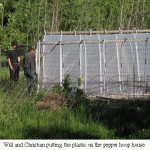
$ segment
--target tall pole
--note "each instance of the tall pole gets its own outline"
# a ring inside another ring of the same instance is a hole
[[[139,56],[138,49],[137,42],[135,42],[136,53],[137,61],[138,74],[139,82],[139,86],[140,84],[140,69],[139,60]],[[136,38],[136,34],[134,34],[135,40]],[[139,90],[141,94],[140,86],[139,89]]]
[[[86,52],[86,45],[84,40],[85,53],[85,92],[86,94],[87,86],[87,65]]]
[[[103,50],[104,64],[104,94],[107,94],[105,93],[106,91],[106,47],[105,43],[106,45],[105,40],[104,38],[103,45]]]
[[[79,63],[80,75],[80,79],[82,76],[82,43],[83,41],[80,34],[80,38],[79,51]],[[82,81],[80,88],[83,89],[83,83]]]
[[[43,68],[42,73],[43,74],[42,77],[42,87],[44,87],[44,83],[46,82],[45,79],[46,79],[45,74],[45,67],[44,69],[45,64],[45,60],[44,57],[46,56],[43,56],[42,61]],[[43,45],[43,54],[45,51],[45,45]],[[45,43],[45,34],[43,40]]]
[[[116,42],[116,48],[117,56],[118,68],[119,82],[121,82],[121,78],[120,67],[120,63],[119,54],[118,47],[118,43]],[[121,83],[120,85],[120,94],[121,92]],[[117,41],[117,33],[116,35],[116,39]]]
[[[134,58],[133,51],[131,43],[129,39],[127,39],[129,42],[132,54],[133,64],[133,72],[134,84],[134,99],[135,97],[135,62]]]
[[[145,86],[147,86],[147,85],[146,82],[147,84],[146,79],[146,74],[147,64],[146,60],[147,56],[146,58],[147,54],[147,42],[149,39],[148,37],[146,40],[145,53],[145,61],[144,74],[144,78]],[[145,92],[145,94],[146,94],[146,93]]]
[[[60,41],[60,86],[62,86],[62,80],[63,70],[62,66],[63,68],[62,63],[63,63],[62,60],[62,44],[61,46],[62,38],[62,32],[61,30]]]
[[[99,57],[100,69],[99,67],[100,71],[99,73],[101,74],[99,74],[100,78],[100,83],[102,82],[102,60],[101,56],[102,58],[101,53],[101,47],[99,42]],[[102,94],[102,85],[100,84],[100,94]],[[98,34],[98,40],[100,40],[100,36]]]
[[[123,49],[123,45],[124,41],[123,43],[122,41],[121,46],[120,58],[121,68],[121,83],[122,87],[121,85],[122,89],[124,89],[124,85],[123,87],[124,83],[122,86],[123,79],[124,81],[123,74],[123,65],[122,64],[123,60],[122,56],[123,58],[122,53]]]
[[[40,41],[39,39],[38,48],[38,63],[37,61],[38,65],[38,87],[37,94],[39,92],[40,86],[40,82],[39,84],[40,80]]]

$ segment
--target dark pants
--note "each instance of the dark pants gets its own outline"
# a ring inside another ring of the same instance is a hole
[[[12,81],[16,81],[16,83],[19,78],[19,68],[18,64],[12,64],[13,70],[13,72],[10,68],[9,66],[10,74],[10,80]]]
[[[28,93],[30,93],[32,89],[36,88],[35,87],[34,83],[35,79],[35,71],[28,69],[27,68],[28,75],[26,75],[27,79]]]

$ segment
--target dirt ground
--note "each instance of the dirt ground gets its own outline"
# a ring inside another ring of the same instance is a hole
[[[98,116],[103,114],[109,111],[120,108],[121,104],[122,105],[129,107],[129,106],[133,107],[133,106],[137,108],[139,110],[141,110],[141,107],[144,105],[150,105],[150,100],[148,99],[139,98],[137,99],[119,99],[114,99],[106,97],[104,97],[94,96],[95,100],[94,100],[97,104],[104,103],[109,104],[112,106],[104,109],[103,109],[97,105],[98,106],[94,108],[93,112],[95,116]],[[57,93],[47,93],[42,97],[41,101],[38,101],[36,105],[36,106],[38,109],[39,110],[52,110],[53,112],[57,111],[67,105],[67,101],[64,95]],[[91,98],[90,96],[89,99]]]
[[[66,106],[67,101],[66,100],[64,95],[57,93],[46,93],[43,97],[41,101],[38,101],[37,106],[36,106],[39,110],[43,109],[45,110],[52,109],[50,110],[54,111],[58,110],[59,107],[63,108],[61,107]]]

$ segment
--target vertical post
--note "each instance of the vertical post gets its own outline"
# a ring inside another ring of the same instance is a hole
[[[37,94],[39,92],[40,84],[39,86],[40,82],[39,84],[40,80],[40,39],[39,42],[37,44],[36,57],[37,57],[36,60],[36,72],[38,76],[38,81],[37,90]]]
[[[74,30],[74,35],[76,35],[76,30]]]
[[[62,86],[62,46],[60,41],[60,86]]]
[[[133,64],[133,71],[134,83],[134,99],[135,97],[135,65],[134,61],[135,63],[134,58],[133,51],[131,43],[129,39],[127,39],[129,42],[132,54]]]
[[[106,28],[104,32],[105,32],[105,35],[107,35],[106,31],[107,33]]]
[[[99,43],[99,55],[100,69],[100,75],[99,73],[100,77],[100,83],[102,82],[102,62],[101,64],[102,59],[101,56],[102,58],[101,54],[101,50],[100,41]],[[100,94],[102,94],[102,84],[100,84],[100,89]],[[98,34],[98,40],[100,40],[100,36]]]
[[[87,82],[87,65],[86,52],[86,45],[84,40],[85,53],[85,93],[86,95]]]
[[[39,49],[39,76],[40,74],[40,39],[39,42],[39,47],[38,45]]]
[[[121,84],[122,86],[123,78],[123,74],[122,67],[123,69],[122,65],[123,67],[122,62],[122,58],[123,60],[122,55],[123,43],[125,42],[122,42],[121,45],[121,51],[120,56],[121,54],[120,58],[121,68]],[[123,89],[124,89],[123,85],[122,88]]]
[[[80,34],[80,41],[81,41],[79,45],[79,63],[80,75],[80,79],[82,76],[82,40],[81,42],[82,39]],[[83,83],[82,81],[80,88],[83,89]]]
[[[119,27],[119,31],[121,35],[122,33],[122,31]]]
[[[140,85],[140,71],[139,60],[139,56],[138,49],[137,42],[135,42],[136,54],[137,59],[137,63],[138,75],[139,84]],[[141,94],[141,90],[140,87],[139,85],[139,89],[139,90]],[[136,39],[136,34],[134,34],[134,38]]]
[[[104,38],[103,45],[103,50],[104,64],[104,96],[106,93],[105,94],[106,91],[106,47],[105,43],[106,45],[105,40]]]
[[[36,73],[38,76],[38,62],[37,64],[38,60],[38,44],[37,42],[37,47],[35,57],[36,55]],[[37,94],[39,91],[39,85],[37,85]]]
[[[63,45],[62,48],[62,66],[63,64],[62,69],[62,79],[64,79],[64,60],[63,49]]]
[[[38,74],[38,80],[40,83],[40,39],[39,41],[39,46],[38,44],[39,50],[39,56],[38,54],[39,58],[39,63],[38,61],[39,65],[38,63],[39,68],[37,69],[39,69],[38,72],[39,76]],[[39,84],[38,87],[38,91],[40,87],[40,86]]]
[[[36,56],[36,74],[38,74],[38,63],[37,65],[38,59],[38,43],[37,43]]]
[[[118,48],[118,43],[116,42],[116,48],[117,52],[116,50],[117,54],[117,58],[118,68],[119,82],[121,82],[121,78],[120,69],[120,62]],[[121,83],[120,85],[120,94],[121,92]],[[117,41],[117,33],[116,35],[116,39]]]
[[[146,73],[147,65],[145,64],[147,64],[146,60],[147,56],[146,58],[147,54],[147,42],[149,38],[146,39],[145,54],[145,61],[144,74],[144,82],[146,87],[146,82],[147,84],[146,79]],[[145,94],[146,94],[146,93],[145,92]]]
[[[34,38],[34,49],[35,47],[35,36]]]
[[[89,34],[91,35],[91,30],[89,30]]]
[[[45,79],[46,79],[45,76],[45,67],[44,69],[45,61],[44,57],[45,57],[44,55],[42,59],[42,64],[43,68],[42,73],[43,74],[42,77],[43,78],[42,81],[42,86],[44,89],[44,83],[46,82]],[[45,51],[45,45],[43,45],[43,54]],[[43,40],[44,42],[45,40],[45,34]]]
[[[135,27],[135,32],[137,35],[137,29]]]
[[[62,76],[63,72],[62,65],[62,44],[61,46],[62,38],[62,32],[61,30],[60,41],[60,86],[62,86]]]

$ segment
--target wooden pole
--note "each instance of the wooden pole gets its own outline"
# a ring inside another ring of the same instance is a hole
[[[94,31],[90,30],[92,31],[76,31],[76,35],[85,34],[85,35],[88,34],[92,34],[90,35],[95,34],[120,34],[120,30],[111,30],[105,31],[107,30],[103,31]],[[121,34],[128,33],[137,33],[135,32],[140,33],[150,33],[150,29],[142,30],[138,30],[132,29],[134,30],[121,30]],[[70,35],[75,34],[75,31],[62,31],[63,36],[64,35],[67,34],[65,35]],[[48,36],[49,35],[60,35],[61,33],[62,32],[58,31],[56,32],[46,32]]]

